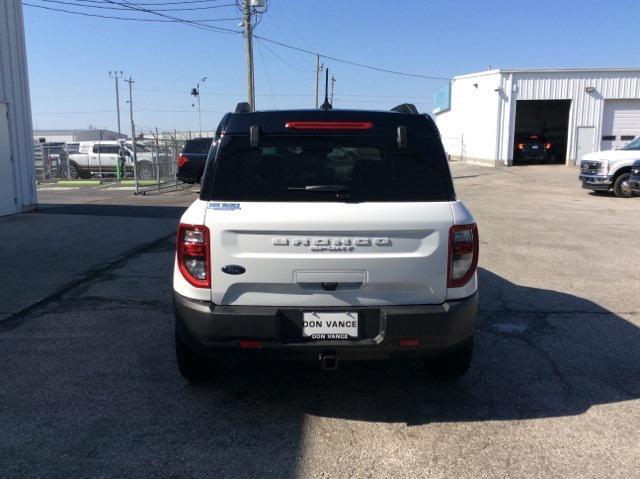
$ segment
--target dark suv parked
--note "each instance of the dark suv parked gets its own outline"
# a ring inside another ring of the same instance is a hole
[[[543,135],[525,135],[517,136],[515,141],[514,156],[514,164],[521,164],[533,162],[551,163],[555,161],[556,155],[554,149],[554,145],[550,142],[546,140]]]
[[[177,159],[177,179],[187,183],[199,183],[201,179],[207,159],[208,154],[212,144],[213,138],[196,138],[187,141],[180,155]]]

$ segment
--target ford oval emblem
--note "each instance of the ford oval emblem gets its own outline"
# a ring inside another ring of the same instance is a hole
[[[222,272],[232,275],[238,275],[242,274],[246,272],[246,270],[243,266],[237,265],[232,265],[227,265],[222,268]]]

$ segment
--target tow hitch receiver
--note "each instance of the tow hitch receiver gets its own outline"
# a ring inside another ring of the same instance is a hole
[[[335,353],[320,353],[319,357],[321,364],[322,370],[329,370],[333,371],[338,369],[338,364],[339,360]]]

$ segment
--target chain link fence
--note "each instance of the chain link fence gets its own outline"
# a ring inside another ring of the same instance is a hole
[[[176,179],[177,169],[176,160],[183,148],[185,141],[174,136],[164,137],[153,134],[146,138],[136,140],[135,144],[129,140],[73,142],[39,143],[34,144],[34,154],[36,179],[40,181],[83,180],[94,179],[104,183],[119,182],[127,186],[133,186],[136,194],[154,190],[160,190],[171,186],[178,187],[181,183]]]

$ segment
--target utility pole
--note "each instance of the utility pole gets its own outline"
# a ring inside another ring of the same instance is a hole
[[[133,116],[133,107],[132,90],[132,86],[134,82],[130,76],[128,80],[123,80],[128,83],[129,87],[129,96],[130,114],[131,128],[132,146],[133,160],[134,178],[134,182],[135,194],[138,195],[138,188],[137,165],[136,147],[135,126]]]
[[[335,78],[332,74],[331,79],[331,87],[330,102],[333,106],[334,100],[334,90]]]
[[[120,111],[119,94],[119,80],[123,75],[123,71],[109,71],[109,76],[115,79],[116,102],[117,112],[117,121],[118,133],[120,137],[121,131]]]
[[[324,67],[320,62],[320,55],[316,53],[316,74],[315,97],[315,107],[317,110],[319,103],[319,90],[320,74]]]
[[[248,95],[248,101],[250,105],[250,110],[255,112],[255,95],[254,72],[252,26],[251,21],[251,0],[243,0],[242,8],[244,33],[246,46],[247,77]]]
[[[202,127],[201,114],[200,91],[200,84],[206,81],[207,77],[202,77],[198,82],[196,87],[192,89],[191,94],[192,96],[196,97],[197,101],[198,114],[199,124],[200,137],[202,137]]]

